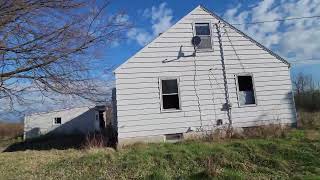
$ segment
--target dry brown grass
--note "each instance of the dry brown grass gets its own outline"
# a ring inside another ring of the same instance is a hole
[[[18,136],[22,136],[23,134],[23,128],[24,128],[22,123],[5,123],[1,122],[0,125],[0,138],[2,139],[13,138]]]
[[[246,138],[279,138],[286,137],[290,130],[290,127],[279,124],[268,124],[270,125],[265,125],[253,127],[243,128],[243,136]]]
[[[252,127],[242,128],[238,128],[229,130],[226,128],[222,128],[210,131],[208,131],[201,136],[192,140],[194,140],[198,139],[206,141],[215,141],[213,142],[223,141],[229,139],[238,139],[259,138],[279,138],[286,137],[288,133],[289,133],[291,129],[290,127],[286,125],[276,124],[270,124],[268,125],[263,125]],[[230,133],[229,135],[227,134]]]
[[[308,112],[300,111],[298,114],[298,128],[307,129],[311,129],[316,130],[320,129],[320,112]]]
[[[106,139],[102,134],[98,133],[95,133],[87,135],[84,145],[85,150],[86,149],[99,148],[107,147],[107,141]]]

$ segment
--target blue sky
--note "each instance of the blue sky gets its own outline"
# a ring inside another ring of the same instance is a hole
[[[101,58],[99,67],[106,67],[106,69],[112,66],[117,67],[142,48],[146,44],[156,37],[160,33],[164,31],[200,4],[219,15],[229,22],[235,24],[241,24],[249,22],[264,21],[294,17],[300,17],[320,15],[320,0],[217,0],[171,0],[167,1],[155,0],[112,0],[107,12],[113,14],[119,11],[124,11],[127,15],[123,16],[123,20],[131,22],[134,26],[126,34],[123,40],[113,43],[110,47],[105,49],[105,53]],[[313,78],[320,82],[320,18],[306,19],[296,21],[290,21],[250,25],[240,25],[236,27],[253,37],[259,42],[283,57],[292,63],[291,73],[294,75],[300,72],[313,75]],[[87,103],[80,100],[76,100],[70,97],[61,97],[61,103],[47,99],[29,104],[18,105],[16,109],[26,112],[45,111],[52,109],[57,109],[65,107],[82,105]],[[0,119],[14,120],[21,119],[24,113],[17,113],[10,110],[0,110]],[[109,71],[102,74],[101,78],[107,79],[112,76],[112,72]]]

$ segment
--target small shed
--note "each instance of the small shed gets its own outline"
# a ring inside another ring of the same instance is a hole
[[[200,132],[230,125],[235,128],[250,127],[274,123],[281,124],[296,124],[296,113],[294,104],[290,74],[290,64],[278,55],[204,7],[198,6],[165,32],[160,35],[120,66],[114,71],[116,84],[116,88],[113,93],[114,125],[118,133],[118,143],[141,141],[164,141],[173,139],[182,138],[190,132]]]
[[[24,139],[32,138],[47,134],[61,135],[70,134],[87,134],[91,132],[99,131],[105,128],[106,124],[108,124],[111,122],[106,122],[106,110],[105,106],[91,106],[89,107],[82,107],[63,109],[47,112],[34,113],[29,115],[26,115],[24,119]]]

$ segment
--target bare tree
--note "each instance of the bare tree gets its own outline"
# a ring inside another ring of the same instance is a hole
[[[127,29],[130,27],[123,13],[112,14],[107,12],[109,3],[105,2],[102,4],[94,1],[82,0],[2,0],[0,6],[0,99],[5,99],[11,103],[16,100],[23,100],[22,96],[29,92],[37,91],[45,95],[49,92],[53,92],[61,94],[70,94],[89,99],[93,97],[98,93],[93,71],[96,67],[92,60],[97,49],[102,50],[107,46],[119,40]]]
[[[312,91],[316,88],[315,87],[314,81],[311,75],[306,75],[300,72],[297,76],[294,77],[293,84],[294,87],[293,87],[296,93],[297,94],[299,95],[306,92],[307,91]]]

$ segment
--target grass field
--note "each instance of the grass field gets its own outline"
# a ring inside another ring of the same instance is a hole
[[[44,150],[40,151],[32,150],[0,153],[0,175],[1,179],[320,179],[320,132],[318,128],[314,126],[311,128],[291,131],[282,138],[230,139],[223,141],[216,141],[212,142],[202,141],[188,141],[172,144],[168,143],[152,144],[138,144],[116,151],[109,148],[94,148],[82,150],[71,149],[63,150]]]

